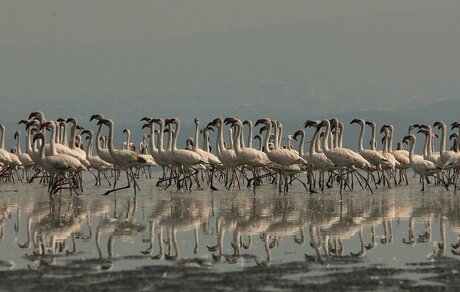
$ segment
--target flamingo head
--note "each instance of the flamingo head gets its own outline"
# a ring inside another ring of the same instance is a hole
[[[360,125],[364,125],[365,124],[364,120],[360,119],[354,119],[349,123],[352,124],[356,123]]]
[[[457,133],[453,133],[449,136],[449,140],[453,140],[451,139],[455,137],[456,138],[460,137],[459,136],[459,134]]]
[[[376,125],[374,122],[370,121],[365,121],[365,124],[374,129],[375,129]]]
[[[305,132],[304,134],[304,130],[301,129],[297,131],[292,135],[292,139],[296,140],[297,142],[297,136],[302,135],[304,136]]]
[[[271,123],[270,119],[266,118],[261,118],[263,119],[258,119],[255,124],[255,126],[258,126],[259,124],[270,125]]]
[[[43,132],[38,132],[38,133],[34,135],[33,139],[33,143],[35,143],[35,141],[41,139],[39,140],[44,140],[45,138],[45,136]]]
[[[415,143],[415,135],[411,134],[409,135],[408,135],[403,138],[403,142],[404,144],[408,144],[411,143],[411,144]]]
[[[29,118],[29,120],[33,118],[38,120],[43,121],[44,117],[44,113],[41,111],[38,111],[30,113],[28,120]]]
[[[90,117],[90,121],[92,121],[94,119],[98,120],[98,121],[105,118],[104,117],[102,114],[98,113],[99,114],[95,114]]]
[[[305,128],[310,127],[316,127],[320,122],[316,120],[307,120],[306,122],[305,120],[304,126]]]
[[[86,130],[86,129],[82,131],[81,134],[81,135],[85,135],[85,134],[89,136],[93,136],[91,135],[93,134],[91,130]]]
[[[147,117],[143,117],[140,121],[144,121],[148,123],[153,119]]]
[[[453,122],[451,125],[451,129],[452,131],[455,127],[456,128],[460,127],[460,123],[458,122]]]
[[[78,123],[77,119],[75,118],[71,118],[73,117],[69,118],[66,120],[66,123],[72,123],[73,125],[77,125]]]

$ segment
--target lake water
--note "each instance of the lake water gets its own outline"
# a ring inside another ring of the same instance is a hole
[[[93,187],[88,176],[84,192],[79,196],[70,196],[66,190],[50,199],[45,187],[38,184],[4,183],[0,185],[0,270],[36,269],[45,261],[47,265],[65,266],[77,260],[103,260],[100,269],[116,271],[133,270],[144,266],[161,265],[204,266],[218,272],[237,271],[256,266],[260,267],[302,261],[320,263],[308,275],[331,273],[323,268],[338,265],[402,268],[406,270],[402,277],[416,280],[417,275],[408,264],[433,261],[440,257],[459,258],[450,248],[459,241],[460,227],[460,197],[441,187],[427,186],[425,193],[419,191],[418,179],[412,179],[410,185],[390,188],[379,187],[373,194],[360,189],[340,195],[336,188],[323,193],[310,195],[299,185],[295,185],[288,194],[280,194],[275,186],[266,183],[254,193],[247,189],[221,190],[213,192],[207,190],[179,191],[155,187],[156,180],[139,179],[141,191],[134,198],[132,190],[126,190],[106,196],[101,196],[108,187]],[[361,258],[362,260],[342,263],[332,260],[339,257]]]

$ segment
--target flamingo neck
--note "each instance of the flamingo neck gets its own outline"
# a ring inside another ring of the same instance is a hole
[[[221,118],[219,119],[218,130],[218,137],[216,140],[216,148],[218,152],[219,153],[223,152],[225,148],[224,141],[223,124],[223,119]]]
[[[298,151],[300,156],[303,156],[304,155],[304,151],[305,135],[303,130],[300,135],[301,135]]]
[[[269,139],[272,129],[271,121],[269,121],[268,126],[268,127],[264,142],[265,152],[268,153],[271,151],[269,147]],[[275,143],[276,145],[276,142]]]
[[[4,149],[5,139],[4,135],[5,129],[4,125],[1,125],[0,127],[1,133],[2,139],[1,137],[0,149]]]
[[[363,151],[364,150],[363,143],[364,132],[365,130],[364,124],[360,123],[359,124],[361,127],[358,141],[358,145],[359,151]]]
[[[371,126],[371,140],[370,147],[371,145],[370,149],[374,151],[376,151],[376,134],[375,127],[373,126]]]
[[[26,132],[27,144],[27,148],[26,152],[30,155],[32,153],[33,153],[31,138],[30,132],[30,128],[28,128]]]
[[[17,134],[16,147],[18,155],[22,154],[21,148],[20,145],[20,133],[18,130]]]
[[[62,135],[62,139],[61,144],[65,145],[63,146],[68,146],[67,133],[67,123],[63,123]]]
[[[93,137],[91,133],[89,136],[88,143],[86,151],[86,158],[92,155],[92,151],[93,141],[92,143]]]
[[[326,121],[326,132],[324,136],[323,143],[323,149],[324,151],[328,151],[330,150],[329,147],[329,136],[331,133],[331,128],[330,123],[327,119]]]
[[[155,143],[155,139],[154,135],[155,135],[154,129],[154,125],[153,122],[150,128],[150,136],[149,143],[150,141],[150,146],[152,153],[154,152],[158,152],[158,150]]]
[[[177,138],[180,131],[180,122],[177,120],[178,121],[174,122],[176,126],[174,133],[172,135],[172,140],[170,140],[172,144],[171,145],[172,152],[173,151],[177,150]],[[170,130],[170,134],[171,136],[171,132]]]
[[[320,129],[316,129],[316,130],[310,143],[311,143],[310,146],[309,151],[309,155],[312,156],[317,153],[316,152],[316,148],[317,142],[319,137]]]
[[[440,154],[442,155],[446,150],[446,133],[447,127],[444,122],[441,122],[441,133],[440,150]]]
[[[55,147],[56,141],[55,143],[56,128],[54,124],[55,123],[51,123],[51,130],[50,145],[51,155],[57,155],[56,146]]]
[[[392,126],[389,127],[389,131],[388,148],[388,152],[393,152],[393,143],[394,127]]]
[[[248,121],[249,132],[247,142],[249,148],[252,148],[253,146],[253,125],[252,121]]]
[[[100,140],[100,134],[102,127],[102,122],[99,126],[99,127],[96,134],[96,148],[98,152],[102,150],[102,148]]]
[[[110,122],[109,125],[109,129],[108,144],[108,148],[111,155],[112,155],[116,152],[115,151],[113,144],[113,139],[114,133],[113,135],[114,127],[113,122]]]
[[[195,131],[193,147],[192,146],[193,151],[197,151],[199,147],[198,148],[199,132],[199,121],[198,121],[194,124],[196,124],[196,128]]]
[[[77,123],[73,124],[71,129],[71,133],[70,138],[71,136],[69,147],[71,149],[75,149],[76,145],[75,147],[76,133],[76,124]]]
[[[159,147],[158,149],[159,153],[163,153],[164,151],[163,143],[164,133],[164,122],[161,118],[160,122],[159,135]]]

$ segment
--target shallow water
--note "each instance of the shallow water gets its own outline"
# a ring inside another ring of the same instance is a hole
[[[90,186],[89,179],[81,196],[70,196],[66,191],[50,200],[45,187],[36,184],[0,184],[0,270],[37,269],[40,265],[67,266],[78,260],[97,261],[95,272],[102,270],[121,271],[156,265],[170,265],[182,267],[205,267],[217,272],[240,271],[249,267],[274,265],[306,261],[319,264],[306,273],[288,275],[292,279],[334,273],[333,267],[372,267],[405,269],[396,278],[419,280],[412,263],[429,263],[439,258],[459,258],[450,248],[459,241],[460,227],[460,197],[440,187],[429,186],[423,194],[415,179],[407,186],[377,189],[373,195],[366,191],[343,192],[342,199],[337,190],[330,190],[322,194],[309,195],[301,186],[294,186],[286,196],[278,193],[276,187],[266,184],[254,193],[248,190],[214,191],[201,190],[178,192],[155,187],[155,180],[140,179],[140,191],[135,198],[130,189],[106,196],[101,195],[107,188]],[[357,258],[350,261],[335,261],[336,258]]]

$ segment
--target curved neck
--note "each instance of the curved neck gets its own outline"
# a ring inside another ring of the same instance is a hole
[[[392,149],[393,143],[394,128],[395,127],[391,126],[389,128],[389,134],[388,145],[388,149],[387,149],[389,153],[393,152],[393,147]]]
[[[323,150],[325,151],[329,151],[329,136],[331,132],[331,128],[330,123],[327,119],[326,122],[326,130],[323,141]]]
[[[46,141],[45,143],[45,139],[44,137],[41,144],[39,144],[39,156],[41,161],[43,161],[45,158],[45,147]]]
[[[113,139],[114,133],[113,135],[114,130],[114,126],[113,122],[109,122],[108,128],[109,127],[108,145],[108,149],[111,155],[115,152],[115,150],[113,144]]]
[[[374,126],[370,126],[371,130],[371,138],[370,149],[376,151],[376,133],[375,128]]]
[[[126,136],[127,134],[126,141],[126,150],[129,150],[130,148],[130,143],[131,133],[129,129],[125,129],[126,131]]]
[[[305,137],[305,133],[302,129],[300,136],[301,135],[298,151],[300,156],[303,156],[304,154],[304,147]]]
[[[265,152],[270,152],[269,143],[269,138],[272,130],[272,126],[271,121],[269,121],[268,126],[267,132],[265,137],[264,142]],[[276,145],[276,140],[275,143]]]
[[[237,124],[235,124],[236,140],[234,144],[234,148],[235,152],[241,152],[242,146],[241,147],[243,132],[242,134],[242,129],[241,125]]]
[[[229,131],[229,138],[230,136],[229,142],[230,146],[229,144],[230,147],[228,148],[233,149],[234,145],[234,132],[232,128],[230,128]]]
[[[60,126],[58,122],[55,122],[56,127],[55,128],[56,132],[55,137],[55,143],[60,143]]]
[[[252,148],[253,146],[253,125],[252,121],[248,121],[249,132],[247,140],[247,145],[248,143],[247,147]]]
[[[159,146],[158,150],[160,154],[161,153],[164,151],[163,143],[164,133],[164,121],[162,120],[160,120],[159,137]]]
[[[412,163],[414,154],[415,145],[415,141],[411,140],[410,141],[410,146],[409,155],[409,159],[410,163]]]
[[[30,155],[32,153],[33,153],[31,138],[30,131],[30,126],[26,131],[27,150],[25,151]]]
[[[180,131],[180,123],[178,120],[175,122],[176,128],[173,134],[172,133],[171,147],[172,151],[178,150],[177,149],[177,138]],[[170,134],[171,136],[171,132],[170,130]]]
[[[57,155],[56,147],[55,144],[56,144],[55,142],[56,128],[54,123],[50,123],[51,127],[51,131],[50,144],[51,155]]]
[[[425,159],[429,154],[429,150],[430,146],[429,147],[430,142],[430,138],[428,138],[432,135],[431,134],[429,130],[426,134],[426,137],[424,145],[424,150],[423,155]]]
[[[16,146],[17,151],[18,155],[22,154],[21,148],[20,145],[20,132],[18,131],[17,130]]]
[[[311,156],[315,154],[316,154],[317,139],[318,141],[321,128],[319,129],[317,128],[314,134],[310,143],[309,154]]]
[[[61,144],[66,145],[64,146],[68,146],[67,133],[67,123],[64,122],[63,124],[62,135],[62,139]]]
[[[358,145],[359,151],[363,151],[364,150],[363,143],[364,132],[365,130],[364,124],[359,123],[360,127],[361,127],[358,141]]]
[[[5,128],[2,124],[0,127],[1,132],[1,136],[0,149],[4,149],[5,139],[5,134],[4,136]]]
[[[446,150],[446,133],[447,127],[444,122],[441,122],[441,133],[440,150],[440,154],[442,155]]]
[[[101,145],[100,138],[100,134],[102,127],[102,122],[99,126],[99,127],[96,134],[96,148],[98,152],[102,150],[103,149]]]
[[[220,119],[218,127],[218,137],[216,140],[216,148],[218,152],[218,153],[223,151],[225,149],[224,142],[223,125],[223,121],[224,120]]]
[[[75,149],[76,148],[75,144],[76,134],[76,123],[72,125],[71,132],[69,148],[71,149]]]
[[[196,121],[195,123],[196,125],[194,139],[193,148],[192,146],[193,151],[197,151],[199,147],[198,148],[199,138],[199,121]]]
[[[244,136],[243,131],[244,133],[244,128],[242,127],[240,127],[235,135],[235,140],[239,140],[239,145],[240,149],[246,147],[245,144],[243,136]],[[240,135],[241,133],[241,137],[239,137]]]
[[[281,143],[283,131],[283,127],[278,125],[276,128],[278,129],[277,145],[277,149],[281,149],[282,147],[281,148]]]
[[[209,149],[209,134],[207,130],[203,130],[203,145],[204,151],[209,152],[210,152]]]
[[[89,157],[92,153],[91,154],[92,150],[93,142],[92,143],[93,139],[93,138],[92,134],[89,134],[88,144],[87,146],[86,153],[86,157]]]
[[[383,142],[383,146],[382,153],[384,154],[388,152],[388,142],[389,138],[388,131],[385,131],[384,139]]]
[[[155,144],[155,139],[154,134],[155,136],[154,127],[154,123],[152,123],[150,127],[150,136],[149,140],[151,152],[158,152],[158,150]]]

